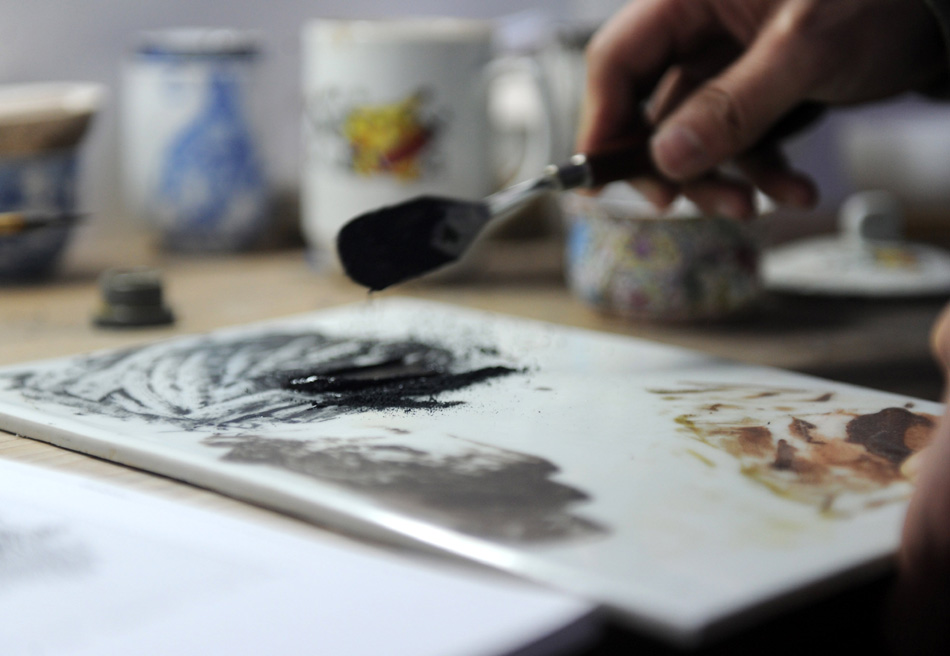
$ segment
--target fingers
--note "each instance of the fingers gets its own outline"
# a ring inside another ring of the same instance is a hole
[[[706,214],[723,216],[739,220],[746,220],[755,216],[754,189],[760,190],[778,204],[796,209],[808,209],[816,204],[818,196],[816,187],[810,178],[790,168],[785,158],[775,144],[758,148],[736,159],[736,164],[746,179],[725,176],[717,172],[712,172],[690,182],[675,184],[661,178],[639,179],[630,183],[660,210],[667,207],[680,192],[692,201]],[[950,310],[948,314],[943,340],[950,362]]]
[[[722,73],[703,84],[661,124],[651,143],[653,157],[660,171],[674,180],[689,180],[753,147],[775,122],[803,100],[816,78],[815,55],[813,51],[801,52],[795,32],[787,28],[788,20],[774,20],[766,26],[744,54]]]
[[[705,211],[745,220],[754,213],[752,186],[714,173],[717,166],[735,157],[747,178],[780,204],[799,208],[813,207],[818,195],[811,179],[790,169],[777,150],[748,153],[788,111],[799,105],[815,74],[810,58],[799,54],[801,25],[787,10],[770,19],[760,16],[753,20],[764,26],[747,47],[724,32],[729,17],[716,15],[716,5],[692,0],[640,0],[630,3],[596,35],[588,51],[587,93],[578,139],[579,152],[596,152],[624,135],[659,122],[649,147],[662,177],[635,180],[632,184],[661,209],[671,203],[679,189]]]
[[[750,219],[755,215],[754,190],[749,184],[743,181],[726,177],[717,173],[712,173],[700,179],[684,184],[682,188],[683,195],[693,202],[704,214],[712,216],[722,216],[742,221]]]
[[[760,147],[737,158],[736,163],[752,184],[780,205],[802,210],[814,207],[818,199],[817,187],[809,177],[791,169],[785,157],[775,145]]]
[[[890,624],[893,638],[901,648],[901,653],[942,655],[950,653],[950,624],[946,620],[950,615],[950,524],[946,521],[950,513],[950,478],[944,474],[950,467],[950,418],[946,414],[938,424],[932,444],[918,454],[916,488],[907,510],[898,559],[899,574]]]
[[[817,203],[818,195],[817,188],[811,179],[791,168],[777,146],[771,145],[761,147],[742,156],[736,160],[737,167],[746,178],[742,179],[724,175],[714,171],[694,180],[683,183],[674,183],[659,177],[639,178],[628,182],[659,210],[666,209],[680,193],[691,200],[705,214],[723,216],[739,220],[748,220],[756,215],[754,198],[755,190],[759,189],[779,205],[802,210],[811,208]],[[935,333],[935,345],[939,340],[945,350],[948,364],[950,361],[950,309],[938,340]]]
[[[710,24],[704,3],[661,0],[639,0],[628,4],[596,34],[587,50],[587,86],[577,142],[578,152],[590,152],[608,146],[611,140],[624,136],[632,122],[641,122],[640,108],[676,51],[679,43],[701,41]]]
[[[670,206],[676,199],[679,195],[680,191],[679,185],[674,184],[661,178],[651,177],[643,177],[628,181],[631,185],[659,210],[664,210]]]

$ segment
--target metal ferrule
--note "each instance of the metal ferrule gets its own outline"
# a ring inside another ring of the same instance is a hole
[[[571,157],[567,163],[559,166],[553,166],[547,167],[556,178],[560,190],[566,190],[585,187],[591,187],[593,184],[591,170],[585,155],[581,154],[576,154]]]
[[[579,154],[571,157],[567,163],[560,165],[550,165],[545,168],[541,176],[535,179],[526,181],[495,193],[486,199],[491,217],[495,218],[508,215],[524,206],[532,199],[545,192],[566,190],[592,186],[592,177],[586,156]]]

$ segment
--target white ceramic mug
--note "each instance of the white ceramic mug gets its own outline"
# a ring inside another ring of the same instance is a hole
[[[303,232],[314,254],[320,259],[335,264],[335,240],[341,226],[361,213],[426,194],[474,200],[494,191],[500,182],[493,156],[493,130],[489,116],[489,86],[499,67],[492,65],[493,25],[484,21],[442,18],[373,21],[314,20],[303,29],[303,71],[305,156],[302,185]],[[550,157],[550,139],[539,149],[525,146],[516,175],[534,165],[539,173]]]

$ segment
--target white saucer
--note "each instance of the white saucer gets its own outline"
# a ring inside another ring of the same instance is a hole
[[[808,238],[765,253],[762,270],[765,284],[768,289],[789,293],[872,297],[899,297],[950,294],[950,252],[931,246],[902,242],[856,242],[843,236]]]
[[[771,290],[790,293],[885,298],[950,294],[950,252],[931,246],[908,242],[903,239],[904,214],[900,201],[887,190],[856,192],[843,203],[839,215],[839,230],[837,235],[811,238],[774,248],[764,254],[762,270],[765,287]]]

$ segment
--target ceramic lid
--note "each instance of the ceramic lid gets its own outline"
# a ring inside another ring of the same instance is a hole
[[[896,199],[890,193],[875,191],[853,195],[841,208],[838,234],[810,238],[777,247],[765,253],[763,260],[763,278],[767,288],[780,292],[806,294],[873,297],[925,296],[950,293],[950,252],[933,246],[908,242],[902,239],[903,213]]]

